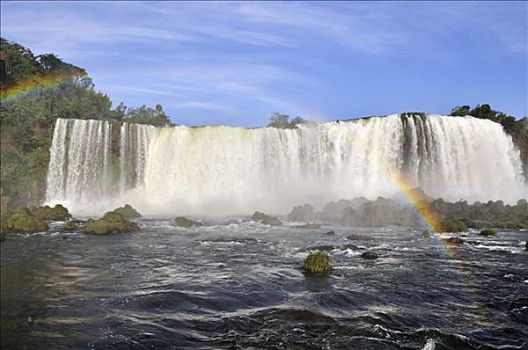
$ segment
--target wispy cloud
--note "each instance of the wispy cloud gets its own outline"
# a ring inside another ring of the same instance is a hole
[[[425,92],[422,87],[434,80],[461,83],[460,77],[465,77],[463,91],[478,91],[485,96],[490,93],[468,74],[490,75],[490,63],[503,62],[504,72],[492,68],[496,81],[502,84],[500,73],[516,83],[502,88],[504,96],[510,96],[526,84],[514,70],[526,65],[528,34],[527,3],[379,2],[46,2],[0,2],[2,35],[32,48],[36,53],[53,52],[67,60],[86,68],[100,88],[131,105],[162,102],[175,115],[192,110],[206,118],[209,112],[223,113],[235,118],[249,110],[262,120],[273,111],[288,111],[294,114],[377,114],[380,102],[397,109],[402,95],[416,98]],[[438,84],[438,91],[445,95],[446,87]]]

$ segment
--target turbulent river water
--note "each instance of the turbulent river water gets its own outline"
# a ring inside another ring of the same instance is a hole
[[[420,231],[402,227],[364,228],[324,227],[320,229],[299,229],[291,227],[269,227],[241,217],[197,228],[185,229],[171,226],[168,220],[140,220],[141,230],[130,234],[95,236],[61,230],[60,223],[46,234],[12,235],[1,245],[1,349],[152,349],[163,348],[186,349],[467,349],[527,349],[528,342],[528,254],[523,250],[528,231],[502,231],[498,237],[483,237],[474,232],[466,234],[466,244],[448,247],[439,236],[423,238]],[[333,263],[333,271],[327,277],[311,277],[302,271],[302,262],[307,249],[328,245]],[[378,260],[364,260],[359,255],[366,250],[378,252]],[[350,240],[345,237],[351,233],[366,235],[370,240]],[[359,249],[346,248],[346,244],[355,244]],[[336,235],[326,235],[332,229]]]

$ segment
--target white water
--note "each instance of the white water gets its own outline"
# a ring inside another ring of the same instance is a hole
[[[68,119],[57,119],[53,137],[47,181],[47,202],[53,202],[62,203],[73,208],[92,204],[111,195],[110,153],[111,141],[111,125],[104,121]]]
[[[471,201],[501,200],[512,203],[521,198],[527,198],[528,188],[524,181],[519,153],[500,125],[490,121],[472,118],[434,116],[405,118],[393,115],[388,117],[337,123],[323,123],[286,130],[271,128],[247,129],[221,126],[193,128],[182,126],[167,128],[125,124],[121,129],[119,172],[115,171],[113,184],[108,174],[109,128],[106,122],[58,120],[55,129],[48,181],[48,202],[65,202],[74,213],[96,214],[128,202],[145,214],[164,215],[206,214],[211,215],[248,214],[256,210],[286,214],[293,205],[309,202],[319,205],[331,200],[363,196],[374,199],[379,196],[390,197],[400,190],[388,174],[387,169],[398,169],[412,183],[423,188],[428,195],[452,201],[463,199]],[[98,131],[90,133],[86,124]],[[86,156],[89,147],[92,157]],[[90,146],[78,147],[79,143]]]

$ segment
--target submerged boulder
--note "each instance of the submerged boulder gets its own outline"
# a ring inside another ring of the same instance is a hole
[[[46,231],[48,228],[48,224],[42,220],[34,216],[31,211],[27,208],[18,208],[7,220],[5,226],[7,232],[11,232],[32,233]]]
[[[335,231],[329,231],[324,234],[328,235],[335,235],[336,234]]]
[[[349,234],[346,238],[349,240],[367,241],[371,241],[375,239],[371,237],[366,235],[358,234]]]
[[[307,224],[293,226],[294,228],[307,229],[317,229],[321,228],[321,224],[313,223],[305,223]]]
[[[378,256],[375,252],[369,251],[362,253],[361,256],[364,259],[371,259],[371,260],[379,258],[378,257]]]
[[[282,222],[279,219],[257,211],[253,213],[252,218],[253,220],[258,221],[266,225],[275,226],[282,226]]]
[[[196,227],[200,227],[204,225],[200,222],[191,220],[185,217],[176,217],[173,222],[176,226],[178,226],[187,228]]]
[[[116,213],[127,219],[133,219],[141,217],[141,214],[129,204],[126,204],[122,207],[120,207],[113,210]]]
[[[139,229],[138,225],[134,223],[129,221],[119,214],[114,212],[107,212],[102,218],[95,220],[88,220],[85,225],[84,232],[89,234],[104,235],[112,233],[122,233],[131,232]]]
[[[448,244],[455,245],[460,245],[465,243],[465,240],[461,239],[463,238],[455,237],[452,237],[442,240]]]
[[[304,269],[308,272],[314,274],[321,274],[325,273],[329,271],[331,266],[330,263],[330,256],[326,252],[322,251],[315,251],[310,253],[305,259],[304,262]]]
[[[485,229],[480,232],[480,235],[485,236],[496,236],[498,234],[497,230],[493,229]]]
[[[40,220],[66,220],[72,217],[70,213],[69,213],[68,209],[60,204],[58,204],[53,207],[48,206],[48,205],[35,208],[31,211],[34,217]]]

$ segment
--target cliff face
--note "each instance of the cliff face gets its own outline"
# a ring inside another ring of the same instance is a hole
[[[528,183],[528,119],[526,117],[516,122],[516,127],[510,134],[516,147],[518,148],[521,154],[521,160],[523,161],[523,165],[524,175]]]

